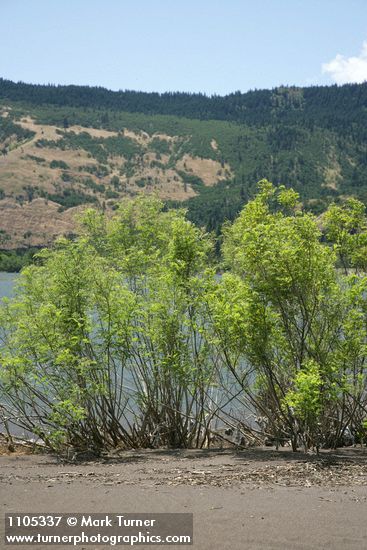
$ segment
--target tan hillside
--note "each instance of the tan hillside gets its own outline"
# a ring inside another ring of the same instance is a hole
[[[20,140],[17,135],[8,135],[0,144],[3,154],[0,158],[0,248],[8,248],[46,245],[53,241],[56,236],[73,232],[76,228],[74,213],[83,209],[86,205],[101,208],[113,209],[119,201],[126,200],[140,193],[152,193],[166,200],[183,201],[198,194],[195,185],[211,186],[231,175],[230,167],[210,158],[201,158],[180,152],[188,138],[157,133],[150,135],[146,132],[123,128],[119,132],[76,125],[64,127],[39,123],[29,116],[23,116],[12,123],[34,133],[32,137]],[[11,108],[3,108],[0,120],[10,117]],[[219,148],[213,139],[212,150]]]
[[[210,186],[214,185],[219,181],[217,180],[232,176],[230,167],[226,164],[222,167],[219,162],[211,159],[205,159],[197,157],[192,157],[188,155],[184,155],[184,157],[177,163],[177,167],[182,170],[198,175],[203,181],[205,185]]]
[[[26,202],[22,205],[11,199],[5,199],[0,202],[0,230],[1,248],[5,249],[18,248],[29,246],[42,246],[52,243],[58,236],[71,234],[75,229],[75,214],[81,208],[79,207],[69,209],[64,212],[59,212],[59,205],[51,201],[46,200],[42,198],[37,198],[30,202]]]

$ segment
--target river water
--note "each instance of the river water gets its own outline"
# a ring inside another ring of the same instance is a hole
[[[13,295],[15,282],[18,276],[18,274],[16,273],[12,273],[0,272],[0,298],[6,297],[10,297]]]

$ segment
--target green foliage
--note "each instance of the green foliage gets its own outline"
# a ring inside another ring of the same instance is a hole
[[[99,165],[90,165],[82,166],[78,169],[81,171],[87,172],[91,174],[95,174],[98,178],[102,178],[108,175],[109,174],[109,170],[107,166],[102,164],[97,164]]]
[[[255,433],[280,441],[291,439],[294,451],[301,443],[306,447],[337,446],[348,426],[364,434],[367,387],[366,357],[367,349],[367,276],[362,265],[354,259],[355,241],[346,240],[345,252],[350,263],[345,274],[339,269],[337,255],[321,234],[318,220],[300,208],[297,193],[261,180],[257,196],[247,204],[233,224],[227,224],[222,247],[226,272],[219,278],[212,267],[214,244],[210,236],[190,222],[182,210],[167,210],[158,199],[145,196],[120,204],[112,217],[90,209],[80,219],[83,235],[74,241],[61,240],[53,250],[40,252],[37,265],[23,269],[15,299],[4,303],[0,311],[2,335],[0,390],[21,426],[40,436],[50,448],[61,451],[70,446],[98,451],[115,446],[203,446],[215,416],[230,424],[237,421],[247,435],[255,432],[242,418],[250,413],[256,416],[259,428]],[[325,216],[328,238],[340,243],[347,236],[362,238],[366,233],[364,209],[359,202],[349,202],[338,210],[333,206]],[[234,406],[239,407],[237,420]]]
[[[34,155],[26,155],[26,158],[30,158],[29,159],[34,161],[38,164],[42,164],[46,162],[46,161],[43,157],[39,157]],[[56,160],[55,162],[57,162]]]
[[[61,176],[61,180],[68,183],[74,180],[73,176],[70,173],[66,172],[62,172]]]
[[[233,374],[250,395],[259,414],[266,419],[267,429],[273,436],[290,438],[295,449],[300,436],[305,446],[320,445],[320,432],[325,442],[336,444],[340,434],[333,424],[336,409],[344,409],[344,414],[353,416],[353,404],[346,406],[346,392],[356,391],[359,403],[366,388],[367,377],[363,364],[366,336],[362,327],[365,317],[365,280],[342,278],[335,266],[336,256],[322,241],[321,234],[316,221],[311,215],[300,210],[295,193],[274,187],[265,180],[259,183],[260,190],[255,199],[247,204],[232,226],[226,227],[223,250],[226,264],[236,275],[225,276],[223,289],[213,297],[213,310],[218,341],[223,351],[224,359]],[[242,355],[246,368],[241,368],[239,359]],[[354,213],[360,207],[354,203]],[[329,217],[334,218],[334,208]]]
[[[36,248],[23,248],[25,249],[7,250],[0,250],[0,271],[9,272],[18,272],[24,267],[32,263],[35,255],[39,250]]]
[[[83,180],[83,184],[94,192],[106,193],[105,192],[106,188],[105,187],[103,184],[98,184],[91,178],[89,177]]]
[[[294,380],[294,388],[285,396],[285,401],[288,406],[293,408],[294,412],[300,419],[308,424],[312,429],[317,422],[322,409],[322,398],[321,391],[323,382],[318,365],[311,360],[303,366],[305,367],[297,373]]]
[[[127,159],[131,159],[142,151],[141,147],[131,139],[122,135],[103,138],[92,137],[88,132],[84,132],[76,133],[72,131],[66,131],[62,133],[62,138],[57,141],[41,139],[35,143],[39,147],[59,148],[62,150],[85,150],[95,159],[102,164],[106,163],[109,157],[117,155],[125,157]],[[54,167],[62,167],[60,166],[51,166]]]
[[[367,221],[364,204],[355,199],[347,199],[343,205],[332,204],[323,217],[323,221],[327,238],[334,244],[334,249],[338,253],[340,261],[346,271],[351,267],[365,271],[367,270]]]
[[[149,179],[147,178],[140,178],[136,180],[135,183],[138,187],[143,188],[151,183]]]
[[[1,117],[0,132],[0,142],[3,142],[8,139],[14,139],[17,145],[30,139],[36,134],[28,129],[23,128],[19,125],[14,123],[9,116],[7,117]]]
[[[71,188],[63,189],[62,193],[50,193],[43,191],[40,192],[40,195],[45,198],[55,202],[61,205],[65,209],[74,207],[83,204],[90,203],[94,203],[98,202],[98,198],[92,195],[86,194],[79,190]]]
[[[157,137],[156,137],[154,138],[153,138],[149,145],[152,150],[157,153],[169,155],[171,150],[170,151],[170,146],[168,141],[164,139],[161,139]]]
[[[120,182],[119,178],[116,175],[111,178],[111,184],[115,189],[119,189],[120,187]]]
[[[184,171],[177,170],[177,172],[182,179],[184,183],[189,184],[196,190],[199,190],[204,187],[204,183],[202,179],[196,175],[190,174]]]
[[[69,167],[67,163],[61,160],[52,160],[50,163],[50,168],[54,168],[52,169],[59,168],[65,170],[69,169]]]
[[[96,451],[119,445],[127,447],[160,445],[199,446],[202,442],[201,428],[206,426],[206,415],[209,409],[208,390],[214,375],[215,360],[210,359],[209,346],[204,338],[206,323],[205,311],[201,298],[213,275],[208,267],[212,245],[207,236],[185,219],[183,212],[164,212],[162,202],[142,197],[120,208],[112,219],[92,210],[85,213],[83,220],[85,235],[74,242],[60,240],[54,250],[40,252],[38,265],[23,270],[15,299],[4,303],[0,313],[4,342],[1,352],[1,391],[12,410],[16,410],[19,424],[42,437],[49,448],[61,451],[69,446]]]
[[[119,198],[119,194],[116,192],[110,189],[108,189],[105,193],[105,197],[109,199],[118,198]]]

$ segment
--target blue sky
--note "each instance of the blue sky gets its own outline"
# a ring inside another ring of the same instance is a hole
[[[0,0],[0,76],[13,80],[37,83],[85,84],[102,86],[112,89],[131,89],[149,91],[186,91],[224,94],[238,90],[245,91],[256,88],[269,88],[283,84],[303,86],[367,80],[367,0],[108,0]]]

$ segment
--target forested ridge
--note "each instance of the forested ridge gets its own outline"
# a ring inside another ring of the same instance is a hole
[[[24,101],[37,105],[47,104],[68,107],[84,107],[142,113],[151,115],[160,114],[180,116],[205,120],[221,120],[234,121],[247,124],[262,125],[272,123],[294,123],[310,127],[314,125],[343,130],[343,125],[351,126],[353,123],[361,127],[366,120],[367,96],[367,84],[350,84],[342,86],[280,87],[269,90],[255,90],[244,93],[236,92],[224,96],[214,95],[210,96],[200,93],[169,92],[165,93],[151,93],[127,90],[123,91],[111,91],[101,87],[66,85],[45,85],[29,84],[0,79],[0,98],[15,101]]]

